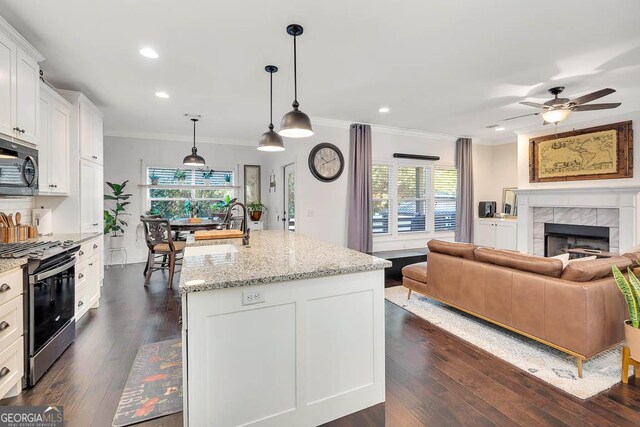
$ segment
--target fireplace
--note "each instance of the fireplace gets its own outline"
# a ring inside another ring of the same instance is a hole
[[[544,223],[544,257],[559,255],[565,253],[570,249],[574,249],[578,248],[596,250],[608,252],[610,248],[610,243],[609,238],[610,234],[609,227],[548,223]]]

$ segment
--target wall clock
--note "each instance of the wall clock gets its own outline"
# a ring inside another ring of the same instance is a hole
[[[325,182],[331,182],[340,177],[344,169],[344,158],[339,148],[330,143],[320,143],[313,148],[310,152],[308,162],[311,173],[319,180]]]

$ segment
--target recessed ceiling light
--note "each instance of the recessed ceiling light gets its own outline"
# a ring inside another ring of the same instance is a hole
[[[166,99],[170,97],[168,93],[161,91],[155,93],[156,97],[164,99]]]
[[[391,110],[387,107],[382,107],[377,110],[381,113],[386,113],[390,111]]]
[[[498,126],[500,127],[495,127],[495,131],[501,132],[499,131],[504,131],[505,129],[504,127]]]
[[[147,47],[140,49],[139,52],[142,56],[152,59],[156,59],[160,56],[159,55],[154,49],[149,47]]]

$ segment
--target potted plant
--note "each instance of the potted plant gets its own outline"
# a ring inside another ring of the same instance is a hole
[[[630,357],[636,360],[640,360],[640,281],[635,275],[630,268],[627,269],[628,273],[628,278],[627,280],[615,264],[612,267],[614,277],[617,285],[626,300],[629,314],[629,319],[625,321],[625,336],[627,344],[630,350]]]
[[[232,178],[231,174],[225,174],[224,177],[225,182],[227,183],[231,183]]]
[[[159,181],[159,176],[155,175],[156,174],[152,172],[151,174],[150,172],[149,178],[152,185],[158,185]]]
[[[177,181],[179,185],[183,185],[186,180],[187,176],[185,171],[178,168],[177,168],[174,174],[174,177]]]
[[[237,198],[231,199],[229,195],[227,194],[224,199],[215,203],[210,206],[212,214],[211,219],[215,221],[223,221],[227,213],[228,209],[232,204],[236,202]]]
[[[211,183],[210,181],[213,175],[214,171],[212,170],[205,170],[204,172],[203,170],[204,185],[208,186],[212,184]]]
[[[253,221],[259,221],[261,218],[263,211],[267,211],[267,207],[265,205],[258,201],[250,203],[251,204],[247,205],[247,209],[250,213],[250,219]]]
[[[127,180],[120,184],[105,182],[111,188],[111,194],[105,194],[104,200],[115,202],[114,206],[108,210],[104,210],[103,216],[104,218],[104,234],[109,235],[110,245],[111,248],[120,248],[124,246],[123,240],[124,234],[124,228],[129,224],[121,218],[129,213],[125,213],[126,207],[131,203],[127,200],[133,195],[123,192],[129,180]]]

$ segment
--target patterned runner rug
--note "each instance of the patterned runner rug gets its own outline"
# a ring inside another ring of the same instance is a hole
[[[414,292],[409,300],[407,300],[407,289],[400,286],[385,289],[386,299],[412,313],[503,360],[578,398],[585,399],[604,391],[620,381],[621,375],[621,345],[600,354],[584,363],[583,379],[578,377],[575,358],[545,345],[455,309]]]
[[[155,418],[164,416],[183,411],[182,364],[182,343],[180,339],[175,339],[141,346],[137,354],[121,397],[112,425],[116,427],[126,426]]]

